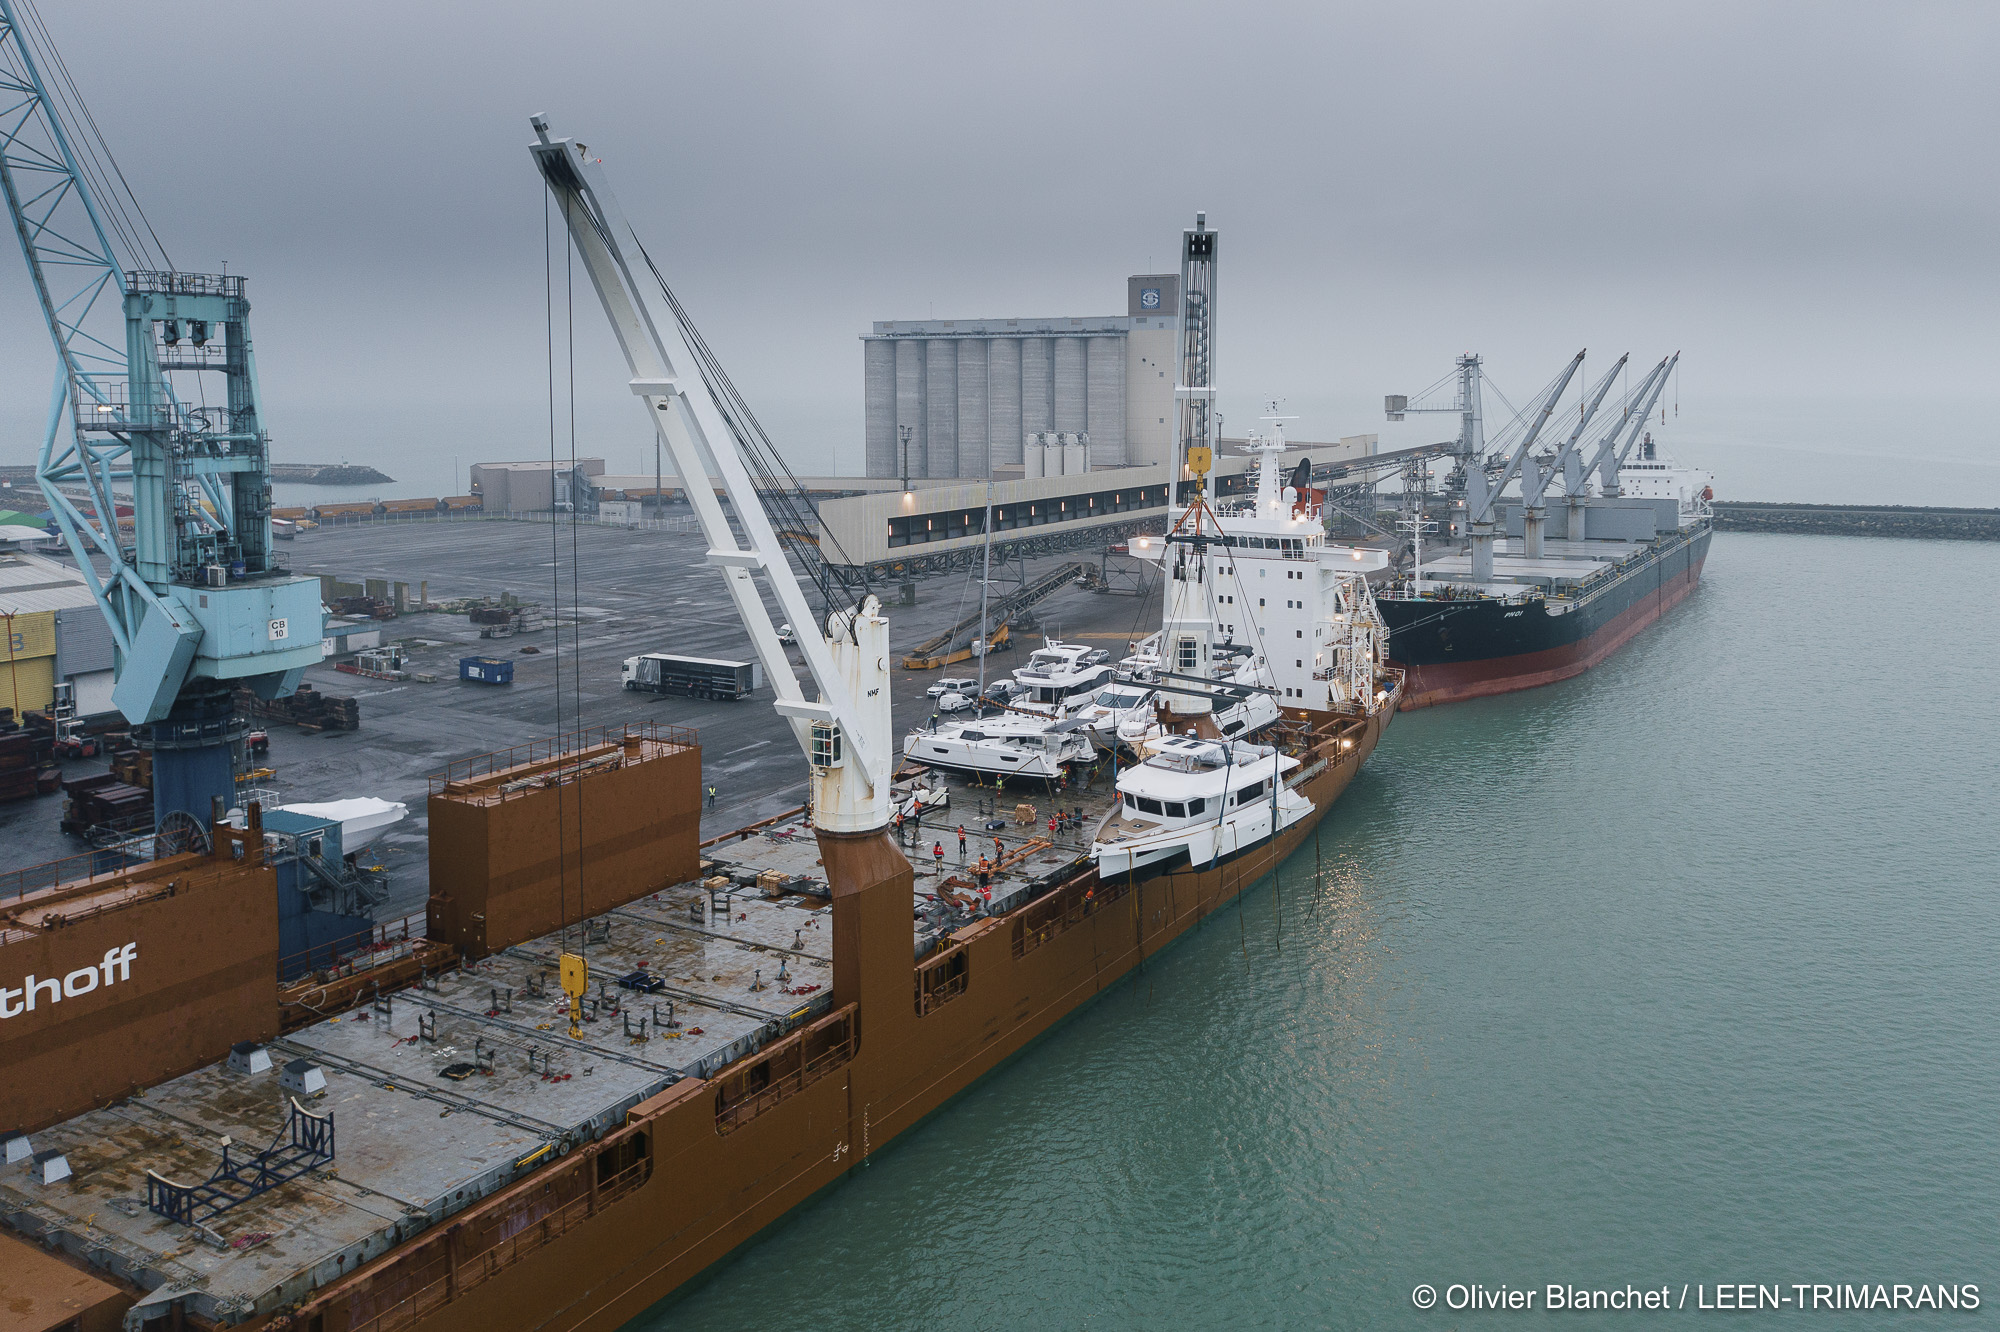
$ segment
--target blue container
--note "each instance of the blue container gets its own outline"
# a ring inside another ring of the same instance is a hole
[[[513,678],[514,664],[511,660],[481,657],[461,658],[459,663],[460,679],[498,685],[511,684]]]

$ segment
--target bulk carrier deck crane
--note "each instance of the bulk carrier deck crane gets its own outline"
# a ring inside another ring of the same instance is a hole
[[[179,810],[205,828],[216,797],[234,797],[232,691],[240,683],[269,699],[295,685],[304,668],[321,660],[321,605],[317,580],[291,576],[272,548],[269,444],[255,369],[243,276],[178,272],[146,222],[58,58],[37,63],[32,47],[54,55],[29,0],[0,0],[0,184],[58,360],[36,479],[109,627],[116,647],[115,705],[132,723],[151,728],[156,828]],[[221,376],[221,393],[201,392],[196,406],[176,393],[176,374]],[[129,538],[119,530],[115,489],[129,485],[134,521]],[[44,64],[62,78],[53,91],[40,72]]]

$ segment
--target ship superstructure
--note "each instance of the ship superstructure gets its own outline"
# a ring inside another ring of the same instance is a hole
[[[1161,556],[1165,589],[1162,630],[1133,656],[1161,694],[1151,719],[1125,714],[1118,729],[1140,758],[1116,778],[1118,804],[1097,828],[1091,853],[1101,875],[1137,880],[1180,869],[1215,872],[1296,828],[1313,826],[1326,807],[1308,779],[1325,769],[1327,745],[1336,764],[1353,745],[1353,736],[1337,734],[1342,718],[1365,728],[1395,711],[1401,683],[1384,663],[1387,636],[1369,591],[1366,570],[1383,566],[1384,556],[1329,546],[1308,464],[1281,486],[1277,459],[1286,451],[1282,422],[1273,403],[1269,434],[1251,437],[1247,449],[1259,457],[1259,485],[1250,502],[1229,508],[1211,506],[1204,492],[1215,441],[1198,435],[1185,442],[1192,485],[1187,505],[1165,535]],[[1183,361],[1204,402],[1213,391],[1212,341],[1190,331]],[[1213,256],[1213,242],[1201,250],[1191,232],[1186,254]],[[1211,418],[1191,412],[1183,420],[1198,430]],[[1268,729],[1269,744],[1248,743],[1244,737]]]

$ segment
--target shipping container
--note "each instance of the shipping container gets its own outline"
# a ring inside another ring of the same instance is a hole
[[[371,518],[381,511],[377,502],[373,501],[326,504],[314,506],[307,511],[306,517],[320,523],[358,518]]]
[[[480,657],[466,657],[459,660],[459,676],[461,680],[469,680],[491,684],[511,684],[513,679],[514,663],[510,660]]]
[[[655,653],[626,659],[622,674],[625,687],[630,690],[708,698],[739,699],[763,687],[761,664]]]

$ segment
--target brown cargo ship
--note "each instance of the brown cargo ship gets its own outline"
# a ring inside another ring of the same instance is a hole
[[[36,1130],[0,1183],[0,1280],[57,1292],[24,1306],[22,1329],[82,1326],[356,1328],[617,1328],[830,1183],[1255,882],[1314,833],[1314,818],[1219,869],[1102,882],[1076,846],[1010,827],[994,887],[1008,908],[912,947],[918,876],[888,834],[812,837],[796,818],[742,831],[711,852],[709,887],[689,883],[700,772],[691,735],[594,733],[438,775],[432,800],[437,882],[459,878],[433,905],[434,928],[455,933],[454,946],[362,952],[281,993],[272,984],[275,925],[255,921],[262,831],[218,829],[218,849],[16,894],[7,905],[0,975],[65,976],[66,998],[18,1014],[0,1032],[10,1069],[41,1058],[45,1075],[9,1094],[9,1131]],[[1394,696],[1370,715],[1288,712],[1276,738],[1301,761],[1297,789],[1323,812],[1350,782],[1396,709]],[[608,869],[581,925],[523,938],[561,918],[554,856],[485,875],[466,868],[472,851],[548,830],[568,801],[571,850]],[[565,945],[589,956],[596,985],[583,1039],[568,1038],[550,976]],[[114,935],[137,944],[127,976],[92,987]],[[52,1255],[84,1286],[80,1297],[45,1271]],[[640,850],[669,868],[649,881]]]
[[[888,627],[875,597],[827,595],[826,635],[796,636],[820,698],[807,700],[751,572],[798,625],[816,622],[759,498],[776,482],[744,473],[746,408],[711,396],[725,384],[670,294],[655,319],[618,248],[630,239],[595,160],[538,121],[535,154],[629,358],[633,388],[686,475],[703,465],[694,436],[706,437],[734,506],[733,522],[699,489],[696,513],[811,769],[814,807],[699,845],[700,751],[693,733],[648,725],[593,731],[452,766],[431,779],[431,905],[423,937],[374,937],[324,956],[281,957],[272,896],[290,844],[251,807],[243,829],[215,821],[207,847],[144,862],[31,872],[0,883],[0,1059],[35,1076],[11,1080],[0,1106],[0,1307],[22,1332],[122,1326],[133,1332],[220,1326],[326,1331],[619,1328],[848,1171],[1274,869],[1305,842],[1372,752],[1402,698],[1361,584],[1269,483],[1271,514],[1205,526],[1200,488],[1174,537],[1166,627],[1174,667],[1145,677],[1161,701],[1132,743],[1150,757],[1109,792],[1062,797],[1077,818],[1043,825],[1034,803],[917,774],[930,800],[986,806],[978,845],[933,861],[925,888],[886,826],[903,795],[889,768]],[[1226,685],[1216,579],[1249,577],[1259,559],[1324,615],[1296,605],[1294,683]],[[1287,700],[1256,745],[1227,738],[1205,704],[1246,693]],[[1138,865],[1135,819],[1153,806],[1190,854]],[[1212,783],[1213,804],[1128,787],[1161,774]],[[1215,238],[1197,218],[1183,264],[1210,292]],[[1134,869],[1103,877],[1093,856],[1119,856]],[[1206,357],[1206,326],[1188,325],[1183,339]],[[1209,440],[1204,395],[1188,439]]]

